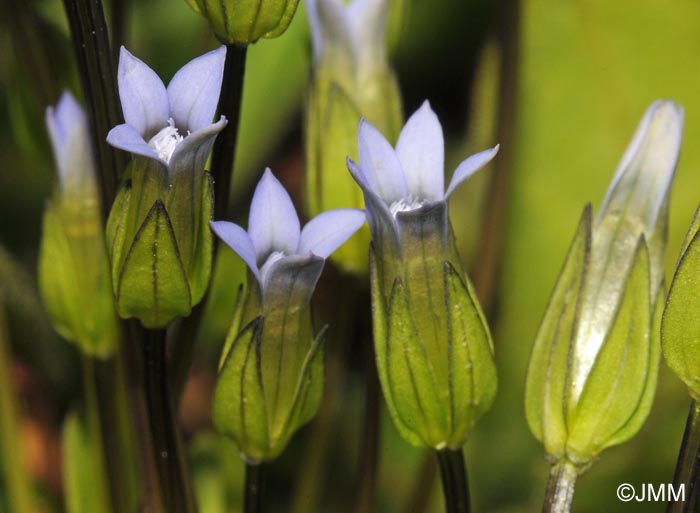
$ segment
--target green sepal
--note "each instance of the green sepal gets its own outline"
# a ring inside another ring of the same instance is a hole
[[[700,205],[695,214],[684,243],[671,285],[662,319],[661,332],[661,343],[666,365],[684,382],[693,400],[700,401],[700,317],[697,313],[700,309],[700,252]]]
[[[65,210],[74,206],[52,201],[47,204],[44,215],[38,265],[39,285],[43,301],[55,329],[64,338],[78,345],[83,352],[96,357],[107,358],[113,354],[118,344],[119,330],[114,305],[108,261],[98,213],[94,216],[75,216]]]
[[[616,434],[625,426],[642,404],[652,362],[651,338],[652,314],[651,310],[649,256],[643,235],[637,246],[613,324],[597,355],[575,408],[568,412],[567,418],[569,429],[566,452],[571,462],[585,464],[592,459],[614,439]],[[643,419],[639,419],[637,423],[640,428]]]
[[[451,449],[459,449],[464,445],[476,421],[487,411],[493,402],[497,389],[497,373],[493,353],[493,345],[488,327],[474,292],[467,278],[463,281],[459,273],[451,263],[446,261],[444,265],[444,273],[447,309],[447,344],[449,368],[450,403],[451,415],[450,438],[446,445]]]
[[[110,255],[113,291],[116,296],[119,275],[126,251],[126,222],[128,214],[131,192],[130,182],[120,187],[108,217],[105,234],[108,251]]]
[[[394,283],[388,305],[388,326],[385,351],[388,381],[396,411],[405,425],[411,426],[422,441],[422,446],[438,449],[444,448],[447,443],[449,424],[447,404],[443,399],[450,391],[440,389],[434,367],[430,361],[426,347],[414,322],[406,290],[401,279],[397,278]]]
[[[237,337],[228,353],[226,360],[219,374],[217,385],[214,393],[212,417],[215,426],[222,433],[233,438],[248,461],[253,462],[263,461],[269,449],[270,443],[265,400],[259,356],[263,323],[263,317],[257,317],[246,326]]]
[[[202,177],[201,198],[199,209],[194,211],[199,213],[198,223],[193,231],[193,257],[186,268],[188,275],[193,307],[201,301],[209,286],[213,262],[213,236],[209,224],[213,220],[214,204],[214,196],[213,179],[207,171]],[[178,244],[179,248],[189,247]]]
[[[230,350],[240,331],[241,322],[243,313],[243,285],[241,284],[238,289],[233,315],[232,321],[226,337],[218,365],[218,372],[220,372],[228,356]]]
[[[419,435],[406,424],[398,412],[388,372],[387,340],[388,322],[386,302],[382,293],[380,279],[378,275],[376,259],[373,244],[370,248],[370,276],[373,331],[375,342],[375,352],[379,379],[388,409],[394,425],[402,438],[410,444],[417,447],[425,447],[425,444]]]
[[[567,427],[565,417],[565,402],[567,379],[572,341],[575,335],[578,315],[582,300],[584,284],[591,250],[592,226],[591,206],[587,204],[583,213],[538,331],[530,358],[526,382],[525,401],[526,417],[530,428],[535,437],[544,444],[546,452],[557,459],[564,456],[567,434]]]
[[[149,211],[136,235],[119,272],[116,297],[117,311],[122,318],[136,317],[148,329],[161,329],[176,317],[189,315],[192,303],[186,273],[181,261],[175,237],[168,214],[162,201],[158,199]]]
[[[290,402],[276,402],[276,411],[270,411],[270,395],[273,391],[264,387],[265,373],[269,371],[262,356],[265,339],[265,319],[260,315],[244,328],[232,344],[220,369],[213,402],[213,416],[214,424],[220,432],[233,438],[248,461],[259,462],[273,459],[281,453],[294,433],[314,416],[321,402],[323,387],[323,343],[325,339],[326,327],[321,330],[309,348],[303,364],[295,369],[297,373]],[[275,425],[270,420],[281,419]]]

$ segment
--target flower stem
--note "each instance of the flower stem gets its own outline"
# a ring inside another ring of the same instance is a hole
[[[574,493],[576,480],[578,474],[576,468],[570,463],[564,462],[553,465],[550,470],[550,474],[547,486],[542,513],[567,513],[570,511]]]
[[[170,391],[169,379],[166,367],[166,330],[144,330],[143,350],[144,354],[144,376],[146,400],[148,409],[154,456],[165,508],[168,513],[194,513],[196,509],[193,492],[189,482],[179,429]]]
[[[233,44],[227,46],[221,93],[218,106],[219,115],[225,115],[229,123],[218,136],[214,144],[212,155],[211,167],[215,185],[215,219],[220,219],[225,216],[228,205],[228,199],[234,164],[244,78],[247,47]]]
[[[97,177],[101,185],[102,207],[106,215],[110,208],[118,187],[121,174],[127,162],[125,153],[117,151],[107,144],[106,137],[109,130],[121,122],[121,111],[116,91],[108,33],[101,0],[64,0],[64,5],[68,20],[82,86],[91,124],[91,131],[98,167],[103,172]]]
[[[263,464],[256,464],[246,463],[245,479],[244,502],[244,513],[262,513],[262,498],[264,482],[264,471]]]
[[[452,450],[446,449],[437,452],[438,459],[442,481],[447,513],[469,513],[470,509],[470,503],[466,468],[462,449]]]
[[[683,438],[681,445],[674,477],[673,488],[678,491],[681,486],[685,486],[685,501],[669,501],[666,513],[686,513],[695,512],[700,509],[700,402],[692,400]]]

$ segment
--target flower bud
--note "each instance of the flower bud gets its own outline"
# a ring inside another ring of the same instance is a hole
[[[497,379],[490,333],[474,292],[458,256],[448,215],[447,200],[456,187],[493,158],[499,148],[482,152],[467,159],[458,167],[446,192],[444,185],[444,141],[439,121],[426,102],[407,122],[394,149],[375,127],[364,121],[360,125],[358,139],[360,163],[348,162],[351,173],[364,192],[373,241],[370,262],[374,338],[379,378],[395,426],[404,439],[413,445],[441,450],[462,448],[476,422],[490,406],[495,396]]]
[[[668,217],[668,199],[680,147],[683,111],[671,102],[656,102],[647,111],[614,176],[596,221],[592,221],[590,207],[585,210],[537,335],[530,361],[526,390],[526,413],[530,427],[554,462],[571,462],[580,469],[584,468],[606,447],[622,443],[637,433],[648,415],[655,391],[660,352],[658,330],[663,299],[663,265]]]
[[[325,328],[314,338],[311,317],[310,300],[326,258],[366,222],[364,212],[352,209],[328,211],[314,218],[301,231],[296,211],[287,193],[268,169],[256,188],[251,207],[248,232],[233,223],[223,222],[212,223],[212,228],[223,241],[239,254],[249,267],[247,295],[235,316],[224,347],[219,368],[219,377],[213,400],[213,421],[218,430],[235,440],[247,461],[255,463],[275,458],[285,447],[292,435],[315,414],[321,399],[323,384],[323,357],[322,342]]]
[[[107,237],[112,263],[112,277],[118,314],[124,318],[136,317],[148,328],[162,328],[176,317],[189,315],[192,307],[200,302],[208,286],[212,255],[212,237],[208,225],[213,213],[213,183],[204,166],[216,137],[226,124],[225,117],[212,124],[222,81],[226,48],[222,47],[193,60],[176,73],[167,88],[148,66],[122,48],[118,72],[119,92],[126,123],[113,128],[106,138],[111,145],[130,152],[135,156],[112,208],[107,225]]]
[[[350,155],[353,159],[357,159],[356,127],[361,117],[368,119],[393,141],[398,134],[402,122],[401,100],[397,82],[386,55],[386,32],[388,0],[355,0],[347,6],[338,0],[307,0],[308,14],[312,30],[314,53],[313,72],[306,110],[306,199],[308,212],[313,216],[327,209],[347,207],[364,208],[362,193],[353,185],[351,177],[337,164]],[[363,274],[367,273],[367,249],[370,239],[369,229],[364,228],[350,241],[330,257],[346,271]]]
[[[208,21],[217,38],[224,44],[252,44],[261,38],[276,38],[285,32],[292,20],[299,0],[186,0],[189,6],[196,12],[204,16]]]
[[[119,330],[114,307],[95,171],[86,116],[70,93],[65,92],[56,107],[47,109],[46,120],[58,170],[59,184],[52,200],[48,202],[44,216],[39,258],[39,284],[42,297],[54,327],[63,337],[79,346],[85,353],[99,357],[109,357],[116,348]]]

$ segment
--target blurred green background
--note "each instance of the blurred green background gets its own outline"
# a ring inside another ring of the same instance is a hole
[[[700,194],[700,64],[700,4],[693,0],[521,0],[441,0],[405,0],[401,20],[392,25],[393,57],[409,114],[427,97],[442,120],[447,134],[448,173],[469,153],[500,142],[504,145],[494,168],[482,172],[452,197],[452,222],[478,287],[484,272],[497,277],[487,296],[500,376],[499,394],[492,409],[476,427],[466,450],[475,512],[513,513],[540,510],[548,466],[524,419],[523,394],[528,356],[534,335],[585,202],[599,206],[615,167],[646,107],[657,98],[672,98],[687,111],[684,143],[671,203],[667,283]],[[43,120],[44,109],[66,86],[80,94],[60,0],[2,0],[0,15],[0,282],[13,358],[9,382],[18,398],[21,415],[19,450],[26,458],[46,511],[62,511],[60,433],[63,416],[80,394],[79,358],[75,350],[52,334],[36,292],[36,262],[42,209],[55,181]],[[281,39],[257,43],[250,49],[230,214],[244,223],[252,185],[269,164],[302,205],[303,162],[301,116],[309,70],[310,43],[303,4],[289,30]],[[298,434],[285,454],[271,467],[268,491],[270,511],[347,511],[352,502],[363,400],[362,337],[345,343],[329,340],[327,400],[318,418]],[[233,512],[239,508],[243,469],[234,447],[211,432],[208,406],[215,377],[215,365],[243,269],[230,250],[222,251],[181,413],[190,450],[202,513]],[[670,483],[689,401],[681,383],[662,365],[657,396],[649,421],[633,441],[605,452],[578,484],[573,511],[658,512],[660,503],[620,503],[614,494],[619,483]],[[204,22],[181,0],[120,1],[127,7],[123,43],[167,80],[188,60],[217,45]],[[443,511],[434,469],[424,463],[424,454],[402,443],[385,415],[382,422],[378,512]],[[329,265],[319,291],[319,323],[335,311],[337,272]],[[501,213],[503,222],[485,225],[485,214]],[[483,255],[484,241],[495,244],[497,251]],[[6,509],[0,484],[0,513]],[[491,189],[492,175],[502,177]]]

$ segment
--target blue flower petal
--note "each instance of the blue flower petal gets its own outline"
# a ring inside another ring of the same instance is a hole
[[[472,175],[491,161],[499,151],[499,145],[497,145],[493,148],[482,151],[467,158],[456,168],[448,188],[445,194],[445,199],[447,199],[458,186]]]
[[[226,51],[226,47],[222,46],[218,48],[192,60],[177,72],[167,87],[170,115],[174,119],[176,127],[182,131],[196,132],[210,125],[215,115],[221,89]]]
[[[315,217],[306,224],[301,232],[298,254],[303,256],[310,253],[326,259],[332,253],[357,231],[366,222],[366,215],[364,211],[357,209],[336,209],[324,212]]]
[[[260,273],[256,261],[256,253],[251,239],[246,231],[239,226],[233,223],[225,221],[215,221],[209,223],[213,232],[226,244],[243,259],[260,282]]]
[[[184,172],[196,172],[204,171],[208,157],[216,137],[223,129],[227,123],[226,119],[223,115],[217,123],[208,125],[204,128],[184,138],[175,149],[171,157],[169,165],[170,171],[171,183],[173,182],[175,175]]]
[[[133,154],[139,155],[159,161],[165,166],[165,162],[161,160],[155,152],[146,142],[133,126],[126,124],[121,124],[111,129],[107,136],[107,142],[114,147],[127,151]]]
[[[121,46],[118,70],[118,87],[125,121],[140,133],[144,139],[149,139],[165,126],[169,117],[169,109],[168,96],[164,84],[155,72],[148,66]]]
[[[267,168],[257,186],[251,203],[248,232],[255,248],[259,264],[273,252],[278,251],[289,255],[295,253],[299,244],[300,234],[300,224],[297,214],[290,197],[282,185],[273,175],[271,170]]]
[[[409,194],[419,200],[437,201],[443,199],[444,195],[444,139],[441,125],[429,102],[425,101],[421,107],[409,118],[401,132],[396,147],[396,151],[403,170]]]
[[[370,123],[363,119],[359,123],[358,136],[358,145],[360,166],[368,184],[377,195],[390,205],[396,201],[407,198],[408,192],[401,165],[394,149],[380,132]]]
[[[76,130],[81,131],[86,135],[87,127],[87,120],[85,114],[80,106],[70,92],[65,91],[62,95],[58,103],[55,108],[51,107],[47,108],[45,118],[48,131],[59,173],[59,178],[64,182],[68,171],[68,164],[67,159],[69,151],[69,141],[72,132]],[[87,144],[86,140],[81,143]]]

